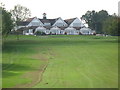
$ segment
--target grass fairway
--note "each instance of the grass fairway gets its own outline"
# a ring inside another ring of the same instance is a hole
[[[20,40],[18,42],[15,37],[16,36],[9,36],[4,44],[3,51],[3,83],[3,88],[13,87],[22,88],[28,87],[37,88],[117,88],[118,86],[118,46],[117,37],[113,37],[111,36],[107,37],[97,36],[86,36],[70,35],[66,36],[62,35],[57,35],[59,36],[42,36],[38,37],[32,36],[20,36]]]

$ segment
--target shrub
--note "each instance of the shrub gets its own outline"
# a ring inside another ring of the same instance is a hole
[[[39,31],[35,32],[35,35],[46,35],[46,33],[44,32]]]

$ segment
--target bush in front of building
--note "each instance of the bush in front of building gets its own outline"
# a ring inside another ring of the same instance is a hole
[[[39,31],[35,32],[35,35],[46,35],[46,33],[44,32]]]

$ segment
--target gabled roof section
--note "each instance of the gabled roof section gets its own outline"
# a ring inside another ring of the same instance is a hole
[[[60,16],[58,19],[57,17],[55,24],[54,22],[53,26],[59,26],[58,23],[62,23],[64,27],[65,26],[69,26],[68,25]]]
[[[70,18],[72,19],[68,19],[64,20],[69,26],[76,18]]]
[[[38,19],[43,23],[51,23],[52,26],[59,18],[54,18],[56,19]]]

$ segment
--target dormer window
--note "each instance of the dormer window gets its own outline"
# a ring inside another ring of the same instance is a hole
[[[40,23],[38,22],[31,22],[32,26],[39,26]]]
[[[52,24],[48,23],[44,23],[45,26],[50,26]]]
[[[81,26],[80,23],[73,23],[73,26],[77,27]]]
[[[59,26],[64,26],[64,24],[62,23],[57,23],[54,25]]]

